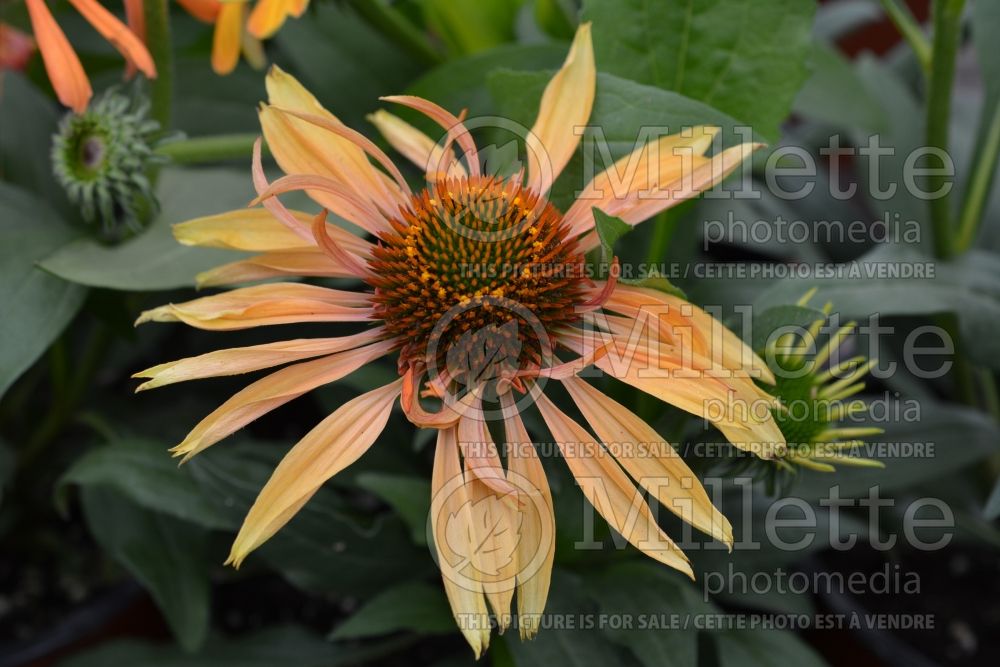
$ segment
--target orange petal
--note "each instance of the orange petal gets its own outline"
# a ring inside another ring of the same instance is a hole
[[[397,380],[387,385],[364,394],[344,404],[313,429],[288,452],[279,464],[252,506],[234,542],[227,563],[239,567],[248,554],[269,539],[295,515],[326,481],[361,457],[384,430],[394,403],[400,392],[401,381]]]
[[[247,25],[248,32],[258,39],[266,39],[272,36],[279,30],[289,15],[298,10],[298,17],[305,8],[303,3],[292,0],[258,0],[250,14]]]
[[[251,384],[236,394],[196,425],[180,444],[170,450],[173,454],[188,459],[272,410],[320,386],[337,381],[369,362],[389,352],[396,345],[391,341],[383,341],[368,346],[342,352],[283,368]]]
[[[686,173],[692,173],[694,169],[710,162],[704,155],[721,128],[708,126],[697,126],[680,133],[664,136],[644,144],[619,160],[596,176],[579,195],[564,215],[564,221],[573,228],[592,216],[592,209],[596,206],[610,215],[616,216],[630,204],[634,205],[635,198],[660,189],[660,184],[674,183]]]
[[[353,268],[348,268],[336,262],[326,253],[317,249],[303,249],[299,250],[270,252],[234,262],[197,274],[197,284],[199,288],[229,285],[261,281],[273,278],[308,277],[330,277],[351,278],[357,276]]]
[[[245,2],[222,2],[215,24],[211,60],[212,68],[217,74],[224,75],[231,73],[237,65],[241,48],[243,29],[243,20],[245,12]]]
[[[477,149],[470,133],[460,119],[438,105],[420,97],[404,95],[380,97],[381,100],[397,103],[414,109],[423,113],[447,131],[446,146],[450,146],[453,142],[457,142],[464,154],[468,165],[469,173],[473,176],[481,175]]]
[[[566,462],[588,500],[614,529],[637,548],[655,559],[694,578],[690,563],[678,546],[660,529],[649,507],[644,501],[640,492],[614,460],[586,430],[559,410],[544,395],[539,394],[536,403]]]
[[[555,550],[555,521],[552,497],[544,470],[515,406],[510,391],[501,397],[504,417],[505,439],[507,446],[508,467],[511,475],[517,475],[519,492],[530,492],[534,498],[519,502],[521,539],[518,543],[517,594],[519,632],[522,639],[530,639],[538,633],[550,586]]]
[[[222,3],[217,0],[177,0],[180,5],[192,16],[201,21],[207,23],[214,23],[218,16],[221,10]]]
[[[591,35],[591,23],[583,23],[579,27],[565,62],[546,87],[541,100],[538,116],[529,134],[525,139],[528,165],[528,187],[538,193],[545,194],[570,159],[580,142],[583,128],[589,120],[594,100],[596,85],[596,72]]]
[[[700,481],[676,452],[655,430],[639,417],[582,379],[570,378],[562,382],[591,427],[626,472],[659,501],[661,505],[697,528],[732,547],[733,539],[732,527],[724,515],[713,505]]]
[[[135,390],[141,391],[189,380],[242,374],[314,357],[332,354],[369,344],[384,336],[384,330],[376,328],[355,335],[331,338],[301,339],[221,350],[158,365],[135,374],[132,378],[149,378]]]
[[[458,627],[478,658],[489,645],[491,625],[481,582],[477,579],[463,574],[460,567],[478,547],[472,540],[471,521],[471,495],[462,473],[458,452],[456,426],[438,429],[432,477],[431,518],[432,533],[447,597]]]
[[[174,225],[173,232],[175,239],[183,245],[257,252],[317,249],[315,241],[309,229],[312,221],[312,215],[294,210],[289,212],[306,234],[302,237],[277,220],[272,213],[264,209],[238,209],[233,211],[195,219]],[[337,225],[327,224],[327,234],[348,251],[363,257],[370,255],[371,244]]]
[[[168,304],[142,313],[136,321],[136,325],[151,321],[162,322],[181,321],[193,327],[210,330],[234,330],[262,326],[308,322],[363,322],[371,319],[370,294],[344,291],[297,283],[270,283],[263,285],[241,288],[179,304]]]
[[[499,456],[498,449],[489,432],[481,407],[474,405],[459,419],[457,428],[459,446],[462,452],[467,471],[482,481],[496,492],[504,496],[516,493],[517,489],[507,481]]]
[[[156,69],[152,58],[141,39],[116,17],[95,0],[69,0],[81,15],[131,63],[149,78],[156,78]]]
[[[49,77],[57,96],[61,103],[79,113],[84,112],[92,95],[92,89],[79,59],[53,17],[43,0],[26,0],[33,31]]]

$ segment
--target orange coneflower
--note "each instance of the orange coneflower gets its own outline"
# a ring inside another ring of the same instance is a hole
[[[26,0],[32,28],[50,80],[60,102],[79,113],[84,111],[92,95],[92,91],[89,80],[78,57],[43,0]],[[151,79],[157,75],[153,60],[141,39],[116,17],[95,0],[69,0],[79,13],[124,56],[129,66],[139,70]],[[130,18],[135,15],[136,7],[132,4],[127,6]]]
[[[528,170],[509,178],[483,175],[476,145],[462,120],[430,101],[406,95],[384,99],[421,111],[447,131],[441,144],[385,111],[372,117],[391,145],[426,170],[427,187],[415,194],[390,159],[366,137],[344,125],[291,76],[274,67],[267,78],[269,103],[259,109],[263,133],[285,176],[269,184],[256,145],[252,173],[261,209],[240,210],[183,223],[175,228],[179,242],[260,253],[200,275],[201,285],[219,285],[278,278],[333,277],[360,280],[360,290],[334,289],[295,282],[269,282],[146,311],[137,321],[181,321],[201,329],[226,330],[295,322],[365,323],[366,329],[345,337],[303,339],[224,350],[160,365],[138,374],[145,389],[197,378],[230,375],[290,364],[247,386],[200,422],[172,452],[187,459],[294,398],[389,354],[398,354],[399,378],[341,405],[289,451],[255,501],[233,545],[228,562],[237,565],[282,527],[328,479],[361,457],[380,435],[398,398],[405,416],[419,427],[437,429],[431,521],[435,549],[456,621],[477,655],[489,644],[491,608],[502,631],[508,625],[513,594],[517,592],[517,622],[524,637],[536,634],[552,571],[553,506],[542,465],[520,415],[537,408],[587,498],[615,530],[648,555],[691,576],[690,563],[659,526],[639,487],[694,526],[731,546],[732,530],[687,465],[651,426],[578,375],[590,365],[680,408],[709,418],[736,445],[768,458],[782,452],[785,441],[770,414],[776,400],[755,385],[753,377],[774,381],[763,362],[708,314],[677,297],[652,289],[587,278],[582,254],[596,246],[594,206],[633,225],[714,185],[757,147],[744,144],[705,158],[717,129],[704,127],[646,144],[596,178],[564,214],[546,200],[547,191],[576,149],[594,100],[596,76],[589,23],[580,27],[565,63],[545,89],[536,122],[528,135]],[[287,210],[277,195],[303,189],[324,209],[316,216]],[[591,430],[557,407],[547,392],[561,384]],[[325,221],[327,209],[354,223],[375,240],[367,240]],[[489,428],[492,420],[503,433],[506,467]],[[636,174],[624,192],[614,192],[624,166]],[[763,413],[739,408],[762,403]]]
[[[215,23],[211,62],[214,71],[219,74],[228,74],[236,67],[241,50],[253,66],[262,66],[265,60],[259,42],[274,35],[289,16],[300,17],[307,9],[309,0],[259,0],[249,9],[250,0],[234,0],[225,2],[218,0],[178,0],[188,13],[205,23]]]

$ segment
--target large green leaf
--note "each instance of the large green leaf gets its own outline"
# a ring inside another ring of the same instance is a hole
[[[880,316],[946,313],[955,313],[959,319],[962,341],[969,356],[990,367],[1000,367],[1000,339],[994,334],[1000,322],[1000,256],[986,251],[973,251],[951,262],[932,261],[908,246],[884,244],[855,262],[844,265],[842,276],[797,277],[779,281],[759,296],[753,307],[764,308],[794,302],[811,287],[818,287],[814,303],[831,302],[844,318],[865,320],[872,315]],[[914,270],[925,271],[922,276],[899,273]]]
[[[464,54],[480,52],[513,39],[515,23],[521,0],[423,0],[422,5],[428,26],[441,38],[453,54]]]
[[[242,255],[230,251],[182,246],[173,237],[171,227],[175,223],[244,207],[253,195],[249,174],[227,169],[170,169],[163,172],[157,187],[157,195],[162,205],[160,213],[147,230],[135,238],[113,247],[103,245],[91,239],[78,239],[58,249],[41,263],[44,269],[65,279],[85,285],[123,290],[162,290],[194,285],[196,275],[202,271],[238,259]]]
[[[193,650],[202,644],[208,631],[209,615],[209,595],[207,535],[202,529],[170,517],[143,509],[115,490],[96,486],[83,487],[81,494],[85,516],[91,532],[104,551],[114,558],[147,588],[180,642],[186,649]]]
[[[406,583],[381,593],[366,604],[335,629],[331,635],[332,639],[352,639],[389,634],[403,630],[429,634],[451,633],[455,631],[455,624],[441,584],[431,585],[421,582]]]
[[[87,290],[41,271],[35,263],[76,235],[46,203],[24,191],[0,181],[0,284],[4,287],[0,292],[0,397],[15,380],[42,355],[73,317],[83,302]]]
[[[797,667],[822,667],[827,664],[817,653],[794,634],[790,632],[760,629],[732,630],[715,633],[721,665],[732,665],[742,667],[786,667],[790,665]]]
[[[703,600],[698,592],[691,584],[675,573],[652,563],[638,562],[617,565],[588,583],[588,590],[600,604],[602,614],[620,616],[630,623],[621,627],[610,626],[603,631],[616,642],[628,648],[648,667],[694,667],[698,664],[697,633],[693,619],[694,615],[714,613],[714,607]],[[689,629],[673,627],[676,622]]]
[[[118,440],[92,450],[80,457],[63,475],[56,489],[58,502],[64,504],[68,485],[111,487],[142,507],[210,528],[234,529],[239,525],[220,510],[202,491],[192,478],[189,469],[179,467],[162,443],[132,438]]]
[[[854,65],[832,46],[818,42],[814,47],[812,60],[814,69],[795,99],[795,111],[812,119],[820,120],[838,127],[855,128],[873,133],[886,131],[890,125],[888,112],[870,93]]]
[[[788,114],[795,95],[808,74],[807,65],[815,3],[809,0],[665,0],[657,3],[646,0],[584,0],[584,19],[593,21],[593,37],[598,69],[685,95],[711,105],[751,125],[757,133],[774,140],[779,136],[779,126]]]

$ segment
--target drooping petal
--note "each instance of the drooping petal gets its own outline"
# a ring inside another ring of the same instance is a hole
[[[745,370],[769,383],[774,384],[774,377],[767,365],[742,339],[715,318],[696,306],[677,296],[654,289],[627,285],[619,283],[604,302],[603,307],[633,319],[648,317],[655,323],[665,320],[657,332],[669,338],[670,342],[681,345],[690,345],[695,353],[712,361],[713,366],[733,370]]]
[[[431,519],[432,533],[447,597],[458,627],[478,658],[489,645],[490,633],[490,621],[481,581],[462,572],[464,564],[468,568],[469,556],[478,547],[472,541],[471,520],[471,498],[469,488],[465,483],[459,459],[456,426],[438,429],[432,477]]]
[[[92,95],[92,89],[81,62],[43,0],[25,0],[35,38],[42,56],[46,71],[58,98],[62,104],[72,109],[77,113],[83,113]]]
[[[581,356],[597,345],[609,345],[608,353],[594,362],[599,369],[622,381],[683,410],[710,421],[736,446],[764,458],[773,458],[785,450],[786,442],[770,412],[778,402],[747,378],[734,375],[720,377],[714,373],[707,373],[692,364],[693,355],[672,352],[659,345],[651,345],[640,336],[632,340],[608,332],[590,331],[585,335],[578,330],[560,332],[560,342]]]
[[[471,553],[472,567],[482,582],[484,593],[496,617],[499,632],[503,633],[509,624],[511,604],[516,585],[518,530],[515,496],[503,496],[488,486],[478,477],[470,474],[467,466],[466,479],[470,489],[472,521],[470,525],[473,542],[478,547]]]
[[[416,128],[398,117],[383,110],[379,110],[367,117],[375,126],[392,147],[424,171],[426,180],[431,182],[450,177],[456,178],[466,176],[466,170],[455,156],[452,149],[444,147]]]
[[[680,549],[659,527],[649,507],[638,490],[625,473],[595,438],[581,426],[562,412],[543,395],[539,394],[536,403],[566,462],[587,499],[616,531],[637,548],[653,558],[694,578],[687,558]]]
[[[230,330],[289,323],[314,322],[357,322],[369,320],[372,314],[370,294],[330,289],[312,285],[293,283],[273,283],[236,289],[178,304],[169,304],[141,313],[135,324],[153,321],[162,322],[181,321],[193,327],[211,330]]]
[[[221,76],[231,73],[235,68],[239,60],[243,30],[243,20],[245,13],[245,2],[239,1],[222,2],[215,24],[211,61],[213,71]]]
[[[711,502],[702,484],[670,444],[663,440],[655,430],[639,417],[585,381],[579,378],[569,378],[562,382],[591,427],[625,471],[666,508],[697,528],[732,547],[733,535],[729,521]]]
[[[546,193],[570,159],[580,142],[583,128],[589,120],[594,100],[596,85],[596,72],[591,35],[591,23],[583,23],[579,27],[565,62],[546,87],[541,100],[538,116],[529,134],[525,139],[528,165],[528,187],[538,193]]]
[[[170,450],[177,456],[182,456],[185,461],[272,410],[320,386],[339,380],[369,362],[388,353],[394,346],[393,341],[382,341],[368,346],[342,352],[311,361],[303,362],[279,370],[251,384],[236,394],[196,425],[180,444]]]
[[[468,473],[476,477],[496,492],[503,496],[516,493],[517,489],[506,480],[498,449],[490,434],[481,407],[475,403],[459,420],[457,429],[458,441]]]
[[[301,250],[279,251],[266,253],[220,266],[197,275],[197,284],[198,288],[246,283],[276,278],[305,277],[335,277],[348,278],[357,276],[353,268],[349,268],[337,263],[326,253],[318,249],[299,249]]]
[[[620,159],[592,179],[565,213],[564,222],[575,229],[588,218],[592,218],[592,208],[596,207],[615,217],[641,193],[651,193],[659,189],[659,184],[674,183],[686,173],[692,173],[695,168],[710,162],[704,155],[721,128],[708,126],[697,126],[679,133],[664,136],[644,144]]]
[[[516,476],[519,493],[530,493],[531,497],[521,500],[517,508],[521,515],[518,525],[521,532],[517,553],[517,573],[518,628],[522,639],[530,639],[537,634],[546,602],[552,574],[555,546],[555,521],[552,498],[544,470],[509,392],[502,396],[502,401],[509,473]]]
[[[239,209],[223,213],[199,218],[173,225],[173,234],[176,240],[183,245],[257,252],[268,251],[279,251],[315,247],[315,241],[300,236],[276,219],[272,213],[265,209]],[[305,212],[289,211],[303,227],[308,227],[312,217]]]
[[[288,452],[279,464],[252,506],[234,542],[227,563],[238,567],[248,554],[271,537],[295,515],[326,481],[361,457],[384,430],[394,403],[400,392],[401,380],[396,381],[362,395],[344,404],[313,429]]]
[[[149,78],[156,78],[156,67],[150,54],[140,38],[134,33],[113,14],[95,0],[69,0],[76,10],[110,43],[131,63]]]
[[[135,374],[132,378],[149,378],[135,390],[141,391],[189,380],[236,375],[323,355],[328,355],[370,344],[386,334],[380,327],[344,337],[299,339],[230,349],[219,350],[200,355],[158,365]]]

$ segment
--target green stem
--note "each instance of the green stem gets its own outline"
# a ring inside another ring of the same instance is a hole
[[[967,250],[974,241],[983,217],[983,211],[989,198],[1000,151],[1000,100],[994,106],[992,114],[980,135],[982,137],[974,164],[972,177],[966,193],[958,225],[958,229],[953,248],[956,253],[961,253]]]
[[[254,143],[260,135],[253,133],[242,134],[220,135],[183,139],[164,143],[157,147],[156,154],[169,158],[172,162],[180,164],[195,164],[247,158],[251,156]],[[264,154],[268,153],[264,145],[263,150]]]
[[[926,127],[926,144],[947,153],[949,145],[949,126],[951,99],[957,51],[960,39],[961,15],[965,0],[935,0],[933,7],[933,22],[934,26],[933,47],[928,85],[928,93]],[[937,258],[946,259],[953,254],[951,238],[951,210],[949,194],[939,194],[930,199],[929,204],[934,237],[934,251]],[[929,191],[938,192],[949,186],[945,176],[935,172],[927,178]]]
[[[157,71],[157,76],[151,83],[151,113],[153,118],[160,123],[161,131],[165,133],[171,128],[173,97],[173,59],[168,0],[145,0],[144,7],[147,46],[154,61]]]
[[[415,26],[401,13],[382,0],[352,0],[351,5],[366,21],[393,41],[401,46],[420,59],[424,64],[433,65],[441,63],[444,59],[441,53],[432,46],[423,32]]]
[[[916,56],[925,75],[929,75],[932,57],[930,44],[922,28],[908,8],[897,0],[880,0],[886,13],[895,26],[910,45]]]

